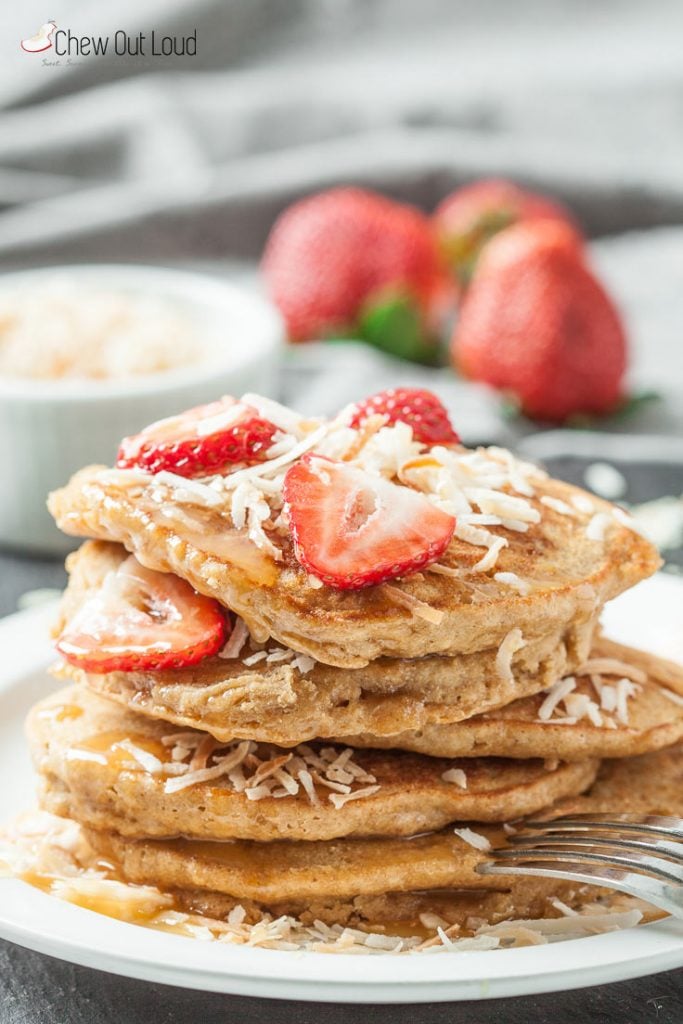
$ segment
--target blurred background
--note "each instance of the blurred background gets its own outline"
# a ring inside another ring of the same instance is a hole
[[[311,413],[330,413],[348,401],[398,383],[433,387],[448,405],[466,443],[493,442],[514,446],[579,483],[595,461],[607,461],[623,475],[609,496],[635,504],[666,497],[653,513],[668,530],[663,542],[671,566],[680,565],[683,410],[683,6],[676,0],[611,0],[598,4],[576,0],[480,0],[178,0],[123,0],[107,6],[87,0],[29,0],[3,11],[0,71],[0,270],[6,271],[49,264],[104,262],[147,263],[197,270],[262,291],[257,264],[274,219],[292,200],[337,184],[360,184],[429,212],[454,188],[483,177],[505,177],[566,203],[588,238],[591,264],[622,314],[630,345],[629,393],[659,396],[591,430],[545,429],[527,419],[506,415],[498,393],[458,378],[451,368],[432,369],[397,361],[368,346],[315,343],[290,348],[274,387],[277,396]],[[18,44],[50,19],[79,36],[148,33],[196,36],[196,55],[55,57],[22,51]],[[60,583],[58,562],[6,555],[0,580],[0,611],[11,611],[19,588]]]

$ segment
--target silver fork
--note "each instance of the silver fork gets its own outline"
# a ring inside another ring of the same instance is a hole
[[[638,897],[678,917],[683,919],[683,818],[652,815],[615,814],[608,818],[593,814],[582,814],[548,821],[527,820],[519,824],[517,832],[508,836],[507,845],[492,851],[493,859],[478,866],[478,872],[485,875],[521,875],[544,876],[604,886]]]

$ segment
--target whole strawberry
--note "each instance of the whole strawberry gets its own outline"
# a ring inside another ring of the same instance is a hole
[[[437,362],[441,353],[433,328],[445,291],[451,289],[427,218],[415,209],[359,188],[338,188],[313,195],[289,207],[276,222],[267,242],[261,266],[270,292],[285,319],[290,340],[298,342],[323,338],[360,337],[395,355],[420,361]]]
[[[437,208],[433,216],[433,224],[444,256],[462,291],[468,284],[483,246],[498,232],[516,223],[547,219],[558,220],[576,226],[568,210],[559,203],[540,194],[524,189],[512,182],[502,179],[484,179],[458,189],[445,198]]]
[[[486,246],[466,295],[452,342],[452,354],[455,364],[465,375],[511,393],[528,416],[558,423],[581,414],[604,414],[613,411],[623,397],[623,380],[626,364],[626,342],[622,323],[611,299],[586,264],[577,233],[562,223],[546,221],[508,227]]]

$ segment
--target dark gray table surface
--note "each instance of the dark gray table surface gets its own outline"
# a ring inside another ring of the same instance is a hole
[[[367,1015],[369,1007],[264,1000],[197,992],[131,980],[62,962],[0,941],[0,1024],[158,1024],[184,1024],[193,1020],[206,1024],[224,1024],[235,1020],[247,1024],[269,1020],[291,1024],[339,1024],[359,1020]],[[653,976],[565,993],[478,1002],[372,1007],[370,1011],[377,1023],[409,1021],[424,1024],[581,1024],[588,1021],[592,1024],[683,1024],[683,969]],[[18,597],[30,589],[61,586],[65,578],[61,560],[26,558],[14,553],[0,552],[0,616],[14,611]],[[683,469],[679,463],[653,461],[643,462],[616,462],[628,481],[627,501],[638,502],[683,491]],[[548,468],[561,477],[581,484],[585,460],[568,451],[547,462]],[[668,567],[683,567],[683,549],[667,552]]]

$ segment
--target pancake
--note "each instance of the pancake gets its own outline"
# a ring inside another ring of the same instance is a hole
[[[461,762],[396,751],[354,750],[342,747],[298,747],[290,751],[245,741],[222,747],[205,733],[178,733],[166,724],[132,713],[86,691],[69,687],[35,706],[26,726],[34,763],[42,778],[41,802],[44,809],[95,828],[137,838],[181,836],[209,840],[330,840],[345,836],[403,836],[437,829],[454,820],[497,821],[535,812],[562,797],[580,792],[594,782],[597,761],[545,767],[544,762],[479,759]]]
[[[456,657],[434,656],[417,659],[380,658],[353,672],[317,662],[302,669],[292,660],[245,664],[255,653],[249,641],[238,658],[209,658],[183,670],[120,672],[97,675],[63,664],[54,671],[59,678],[87,684],[91,689],[134,710],[185,727],[201,728],[222,740],[243,738],[289,746],[318,737],[364,734],[388,738],[437,723],[456,722],[471,715],[499,707],[553,684],[561,676],[576,670],[588,655],[594,624],[592,619],[530,642],[510,654],[510,663],[501,664],[497,649]],[[69,579],[55,631],[60,632],[89,596],[98,593],[108,573],[115,571],[127,555],[123,546],[89,541],[68,558]],[[268,657],[283,657],[283,648],[275,646]]]
[[[604,602],[653,573],[661,562],[653,546],[627,526],[615,507],[570,485],[552,480],[501,450],[436,449],[418,461],[409,443],[405,453],[384,472],[423,491],[456,515],[456,535],[438,565],[399,580],[354,591],[333,589],[312,578],[296,560],[280,489],[284,470],[280,463],[250,468],[247,479],[236,474],[207,482],[90,466],[77,473],[66,487],[50,495],[49,507],[61,529],[68,534],[119,542],[150,568],[179,575],[202,593],[215,598],[242,617],[257,642],[273,639],[326,664],[357,669],[382,656],[408,658],[437,654],[460,655],[498,647],[513,628],[519,628],[527,642],[588,620]],[[259,502],[271,505],[271,526],[237,529],[232,495],[239,479],[248,483]],[[488,550],[492,554],[490,568],[474,570]],[[360,455],[349,461],[367,469]],[[499,551],[491,546],[496,540],[506,544]]]
[[[558,706],[558,711],[545,721],[539,718],[549,693],[525,697],[497,710],[453,724],[431,724],[388,737],[369,733],[336,738],[338,742],[357,747],[393,747],[439,757],[558,758],[563,761],[634,756],[672,745],[683,739],[683,667],[599,637],[586,665],[608,668],[574,677],[569,701],[579,702],[580,717],[572,716],[562,701]],[[617,699],[621,688],[624,697]]]
[[[585,921],[585,933],[610,929],[605,916],[637,910],[642,916],[641,921],[622,922],[621,926],[648,922],[665,916],[663,912],[642,902],[604,888],[545,878],[510,876],[507,890],[446,890],[392,893],[348,899],[321,899],[313,902],[293,901],[264,906],[258,903],[204,890],[174,889],[171,895],[174,906],[189,913],[196,913],[218,920],[225,919],[238,905],[245,913],[246,924],[257,924],[265,913],[276,919],[288,914],[304,925],[313,926],[318,922],[382,934],[403,936],[416,935],[435,945],[441,944],[434,932],[438,923],[454,939],[472,936],[482,928],[510,923],[501,933],[501,939],[520,937],[522,945],[539,942],[538,921],[556,921],[556,934],[561,936],[566,925],[567,937],[574,937],[582,931],[582,920],[572,916],[567,922],[566,911],[558,902],[578,912],[587,911],[600,922],[597,928]],[[545,933],[553,934],[552,925]],[[102,844],[101,836],[94,840]],[[620,927],[616,921],[610,927]]]
[[[320,900],[349,901],[361,896],[422,890],[492,890],[492,877],[478,874],[475,868],[488,856],[449,829],[408,839],[386,838],[351,838],[329,842],[199,843],[186,840],[165,841],[132,841],[113,833],[87,831],[88,838],[103,855],[114,860],[122,877],[134,883],[155,885],[164,890],[201,890],[268,906],[284,902],[304,904]],[[683,816],[683,747],[678,746],[639,757],[604,762],[596,781],[585,795],[557,802],[549,816],[577,813],[642,813]],[[497,846],[505,840],[502,828],[483,824],[475,832]],[[515,884],[513,879],[495,875],[495,886],[507,891]]]

